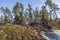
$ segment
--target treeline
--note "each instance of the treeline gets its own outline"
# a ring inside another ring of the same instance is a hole
[[[41,7],[41,10],[37,9],[39,8],[37,6],[35,10],[30,6],[32,5],[28,4],[28,8],[24,11],[24,7],[22,3],[17,2],[13,7],[13,8],[12,12],[8,7],[3,8],[5,7],[1,7],[0,10],[1,15],[2,14],[0,18],[0,22],[4,22],[5,23],[9,22],[9,23],[22,24],[23,22],[27,22],[28,20],[29,23],[34,22],[43,22],[47,23],[52,21],[54,21],[52,20],[57,21],[57,12],[59,12],[59,10],[58,6],[54,3],[52,3],[52,0],[46,0],[45,4]]]

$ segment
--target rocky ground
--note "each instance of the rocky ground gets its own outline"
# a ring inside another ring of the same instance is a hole
[[[53,32],[42,32],[42,36],[48,40],[60,40],[60,30],[53,30]]]

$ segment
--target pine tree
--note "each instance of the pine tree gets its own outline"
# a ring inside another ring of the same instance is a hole
[[[22,3],[20,3],[20,8],[19,13],[19,17],[20,25],[24,20],[24,8]]]
[[[52,17],[51,19],[52,11],[53,5],[52,0],[46,0],[45,4],[47,4],[45,5],[49,7],[49,11],[50,21],[51,23]]]
[[[57,12],[58,12],[60,8],[58,8],[58,6],[54,3],[53,2],[53,6],[52,10],[53,14],[53,19],[54,17],[56,22],[57,19]]]
[[[48,23],[48,12],[45,6],[43,6],[42,9],[41,13],[42,13],[41,17],[42,16],[41,18],[42,22],[47,23]]]
[[[37,6],[36,9],[34,12],[34,14],[35,20],[39,20],[38,15],[39,15]]]
[[[19,21],[20,24],[23,22],[24,18],[23,14],[24,16],[24,8],[22,3],[18,3],[18,1],[15,6],[13,8],[13,13],[15,14],[15,18],[17,14],[19,20],[15,20],[18,21]]]
[[[29,15],[29,22],[31,22],[33,18],[32,13],[32,8],[30,4],[28,4],[28,8],[26,10],[28,11]]]

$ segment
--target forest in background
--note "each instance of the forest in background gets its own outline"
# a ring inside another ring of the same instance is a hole
[[[54,3],[52,3],[52,0],[46,0],[45,4],[44,4],[39,11],[38,7],[36,7],[35,11],[30,4],[26,5],[29,7],[25,9],[27,10],[24,10],[24,7],[22,3],[17,2],[14,6],[12,11],[7,7],[1,7],[0,9],[0,13],[4,15],[1,15],[0,19],[0,23],[1,25],[4,24],[8,23],[22,25],[31,25],[35,26],[37,24],[46,24],[51,26],[55,28],[59,28],[59,20],[57,16],[59,16],[56,14],[59,14],[59,10],[60,8]]]

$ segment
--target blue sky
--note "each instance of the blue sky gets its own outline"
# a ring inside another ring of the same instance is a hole
[[[16,2],[20,2],[24,5],[24,9],[26,9],[28,7],[28,3],[31,4],[32,8],[35,9],[36,5],[40,10],[41,8],[44,4],[46,0],[0,0],[0,7],[8,7],[11,11],[13,7],[16,3]],[[60,6],[60,0],[52,0],[54,3],[58,5],[59,8]],[[59,17],[60,17],[59,13],[58,16]]]
[[[25,10],[28,6],[28,3],[31,4],[33,9],[35,9],[36,6],[40,9],[43,4],[44,4],[45,0],[37,0],[39,1],[35,0],[0,0],[0,7],[3,7],[1,6],[6,7],[6,6],[11,9],[13,8],[13,7],[16,3],[17,2],[21,2],[24,6]]]

